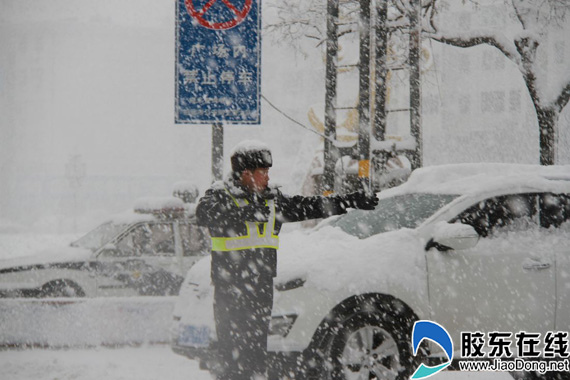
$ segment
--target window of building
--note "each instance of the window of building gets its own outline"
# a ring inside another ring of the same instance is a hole
[[[459,113],[465,115],[469,114],[470,113],[471,105],[471,98],[469,94],[463,94],[458,96],[458,105]]]
[[[509,110],[512,111],[519,111],[521,107],[521,94],[520,90],[511,90],[509,93]]]

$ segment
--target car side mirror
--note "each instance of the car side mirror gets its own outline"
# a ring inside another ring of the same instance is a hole
[[[479,236],[475,229],[470,225],[458,223],[440,222],[436,224],[433,234],[433,238],[428,243],[426,247],[426,251],[433,247],[441,251],[454,250],[460,250],[469,249],[475,247],[479,239]]]

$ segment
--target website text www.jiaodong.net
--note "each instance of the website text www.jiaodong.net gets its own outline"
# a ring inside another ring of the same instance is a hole
[[[460,371],[490,371],[494,372],[505,371],[514,371],[537,372],[543,374],[547,372],[557,371],[570,372],[570,361],[567,359],[559,361],[534,361],[517,358],[512,360],[505,360],[497,359],[490,361],[475,361],[469,360],[459,361],[458,363]]]

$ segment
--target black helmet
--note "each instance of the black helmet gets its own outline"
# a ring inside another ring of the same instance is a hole
[[[265,168],[272,167],[272,157],[270,149],[264,144],[258,141],[250,140],[248,141],[244,141],[235,146],[232,150],[231,155],[231,161],[232,171],[236,173],[240,173],[244,170],[248,169]]]

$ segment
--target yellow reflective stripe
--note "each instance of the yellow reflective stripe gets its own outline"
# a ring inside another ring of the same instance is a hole
[[[236,206],[240,207],[240,205],[237,199],[231,194],[227,188],[225,188],[225,189],[228,194],[232,199],[236,205]],[[247,205],[248,204],[247,200],[244,199],[244,201],[245,201]]]
[[[255,231],[257,232],[258,236],[263,237],[265,237],[267,229],[267,222],[254,222]],[[259,231],[259,227],[260,223],[262,226],[262,231],[260,235]],[[269,207],[268,201],[264,199],[265,205]],[[274,228],[274,220],[272,224]],[[246,224],[250,224],[250,222],[246,222]],[[244,201],[245,201],[247,202],[248,201],[244,199]]]
[[[232,199],[238,208],[249,204],[249,202],[245,199],[241,199],[245,204],[242,206],[238,200],[231,193],[226,187],[225,189],[228,194]],[[240,237],[236,237],[233,239],[240,238],[249,238],[251,234],[250,231],[250,227],[249,223],[246,222],[246,235]],[[225,239],[229,239],[227,238],[222,238]],[[225,244],[224,242],[224,246],[225,248]]]
[[[226,246],[225,244],[226,238],[223,238],[211,237],[212,246],[212,250],[215,251],[226,251]]]
[[[274,244],[267,244],[247,245],[232,247],[230,248],[225,244],[231,241],[238,241],[239,238],[212,238],[212,251],[220,251],[224,252],[231,251],[251,249],[262,248],[269,248],[278,249],[279,247],[278,241],[279,239],[277,236]]]
[[[266,222],[245,222],[247,233],[245,236],[229,237],[211,237],[213,251],[229,251],[260,248],[271,248],[278,249],[279,243],[279,237],[274,233],[276,217],[276,212],[275,203],[273,200],[269,201],[265,200],[265,204],[272,209],[270,223]],[[226,189],[225,189],[237,206],[242,207],[248,204],[248,201],[244,199],[237,199]],[[259,223],[263,223],[263,231],[260,235],[258,227]],[[271,231],[270,237],[266,237],[268,226]],[[251,236],[251,232],[253,228],[256,232],[255,236]],[[238,201],[243,201],[243,205]]]

